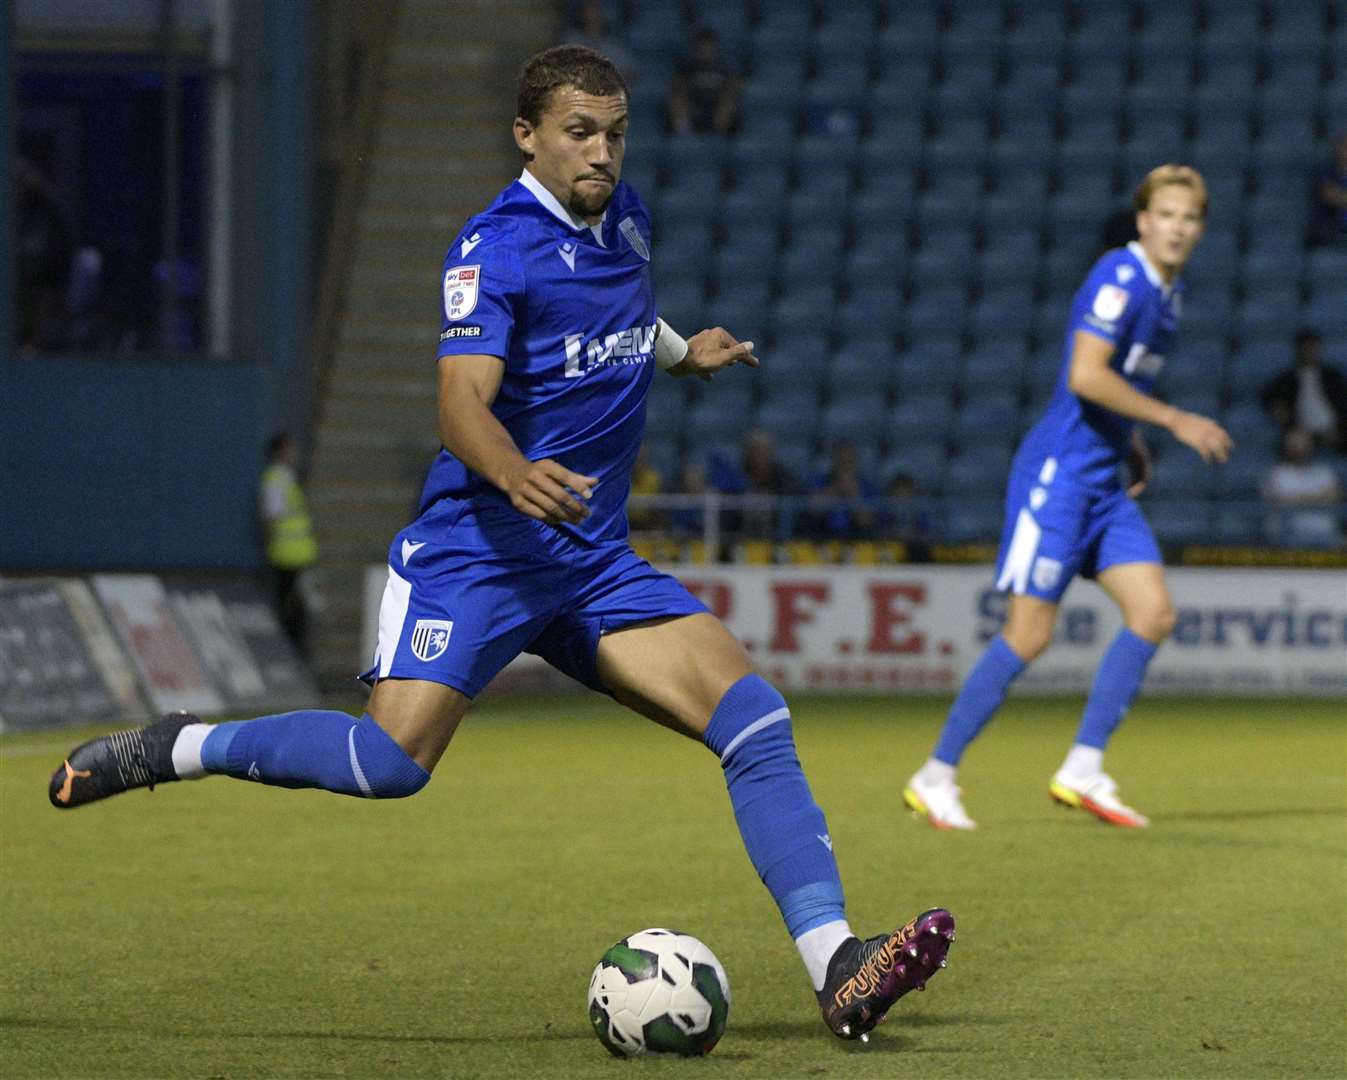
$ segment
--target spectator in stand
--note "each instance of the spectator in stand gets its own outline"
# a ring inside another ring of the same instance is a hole
[[[1284,433],[1282,439],[1282,460],[1270,469],[1263,482],[1263,498],[1270,512],[1267,519],[1268,540],[1286,545],[1322,547],[1338,545],[1342,540],[1340,517],[1342,510],[1342,490],[1333,469],[1325,463],[1314,461],[1314,439],[1308,431],[1293,427]]]
[[[877,517],[873,503],[877,494],[875,487],[860,471],[858,456],[854,445],[846,441],[838,441],[832,445],[829,468],[815,479],[810,514],[811,532],[820,539],[837,539],[852,540],[872,538],[876,533]]]
[[[28,355],[60,348],[65,343],[67,286],[74,247],[71,217],[54,183],[35,162],[20,154],[13,160],[16,197],[16,240],[18,344],[20,353]]]
[[[671,534],[678,539],[700,538],[704,531],[705,523],[704,509],[699,506],[677,507],[669,513],[669,526]],[[694,461],[686,461],[682,469],[675,495],[704,497],[708,492],[705,470],[702,465]]]
[[[743,448],[740,473],[721,476],[718,486],[727,494],[754,496],[770,496],[776,499],[797,493],[796,479],[777,457],[773,437],[765,430],[755,429],[747,434]],[[779,506],[773,504],[768,506],[757,506],[726,514],[726,528],[748,539],[773,539],[781,519]]]
[[[642,442],[633,467],[630,492],[632,496],[649,496],[659,494],[663,489],[663,478],[659,471],[650,464],[647,445]],[[660,511],[638,505],[629,509],[628,518],[630,527],[634,530],[650,530],[660,528],[663,523],[664,516]]]
[[[637,81],[638,70],[630,53],[620,39],[612,34],[607,14],[602,0],[583,0],[578,9],[575,25],[563,37],[563,44],[576,44],[586,46],[607,57],[619,70],[629,86],[634,86]]]
[[[694,35],[692,51],[675,72],[669,102],[670,121],[675,132],[685,134],[689,132],[731,134],[737,126],[737,107],[740,89],[740,78],[722,55],[718,36],[713,29],[702,27]]]
[[[1313,195],[1313,210],[1311,230],[1311,241],[1318,244],[1347,243],[1347,132],[1343,132],[1336,141],[1333,156],[1316,177]]]
[[[928,557],[933,531],[930,510],[914,478],[906,472],[898,472],[891,479],[886,490],[884,502],[878,515],[877,530],[880,538],[900,541],[908,547],[909,557],[915,561],[923,561]]]
[[[1347,451],[1347,377],[1336,366],[1324,364],[1322,339],[1317,332],[1307,329],[1297,333],[1295,345],[1296,357],[1295,366],[1279,373],[1262,389],[1261,400],[1264,408],[1284,432],[1291,428],[1300,428],[1309,432],[1320,446],[1339,451]]]

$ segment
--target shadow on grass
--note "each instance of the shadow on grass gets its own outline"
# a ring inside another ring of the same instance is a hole
[[[1344,811],[1343,805],[1329,807],[1314,807],[1251,809],[1208,809],[1164,814],[1156,817],[1157,823],[1171,821],[1220,821],[1269,820],[1285,818],[1316,817],[1341,817]]]
[[[349,1031],[321,1031],[195,1030],[189,1032],[140,1028],[135,1032],[143,1037],[181,1039],[311,1040],[340,1043],[364,1043],[398,1045],[486,1045],[497,1043],[588,1041],[595,1037],[588,1029],[547,1029],[531,1032],[513,1032],[507,1037],[498,1035],[406,1034]],[[873,1033],[870,1042],[836,1040],[835,1046],[843,1052],[877,1054],[913,1052],[930,1053],[949,1052],[942,1047],[918,1045],[917,1040],[902,1033],[904,1028],[956,1028],[969,1025],[1009,1023],[1007,1018],[996,1016],[963,1016],[950,1019],[924,1014],[893,1019]],[[793,1021],[769,1021],[731,1025],[729,1035],[733,1038],[776,1040],[813,1040],[825,1037],[817,1019]],[[86,1023],[67,1020],[0,1016],[0,1030],[71,1031],[125,1035],[133,1030],[125,1025],[92,1026]],[[724,1049],[715,1053],[718,1060],[749,1060],[755,1055],[749,1050]]]

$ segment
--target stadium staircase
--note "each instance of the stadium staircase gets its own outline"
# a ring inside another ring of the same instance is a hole
[[[327,262],[347,265],[316,328],[324,368],[311,450],[308,489],[322,553],[321,592],[325,606],[314,631],[314,669],[326,691],[345,691],[359,662],[364,571],[370,563],[383,563],[391,536],[409,520],[420,481],[437,447],[434,347],[438,331],[437,276],[448,243],[466,218],[482,208],[520,167],[509,133],[517,71],[526,56],[556,39],[556,4],[534,0],[400,0],[373,94],[371,149],[361,197],[345,223],[337,212]]]

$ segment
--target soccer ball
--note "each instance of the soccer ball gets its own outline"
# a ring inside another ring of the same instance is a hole
[[[709,1053],[724,1033],[730,1004],[730,989],[725,970],[710,949],[696,937],[673,930],[652,927],[623,939],[608,949],[592,973],[588,991],[589,1016],[599,1040],[614,1056],[631,1057],[650,1052],[695,1056]]]

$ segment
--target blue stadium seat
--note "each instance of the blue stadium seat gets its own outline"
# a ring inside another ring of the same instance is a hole
[[[775,340],[787,340],[793,335],[807,333],[830,334],[836,300],[834,290],[821,279],[804,278],[788,283],[786,290],[771,306],[770,317],[771,337]]]
[[[960,391],[966,400],[999,391],[1020,391],[1027,363],[1027,352],[1022,342],[1004,340],[975,349],[964,360],[959,373],[958,383]]]
[[[1214,506],[1212,518],[1212,539],[1219,544],[1261,544],[1264,539],[1266,510],[1263,503],[1257,498],[1246,498],[1233,502],[1220,501]]]
[[[1041,203],[1046,200],[1048,185],[1048,170],[1044,167],[1041,146],[1038,157],[1034,163],[1026,167],[1007,167],[993,172],[993,193],[989,198],[1021,199],[1025,204]],[[1026,223],[1036,220],[1034,207],[1028,204],[1024,207]]]
[[[823,409],[821,428],[823,440],[831,442],[843,440],[857,442],[867,437],[877,438],[884,426],[885,405],[882,396],[869,392],[853,392],[836,399]]]
[[[1213,467],[1213,488],[1221,498],[1233,500],[1258,498],[1265,474],[1273,460],[1265,456],[1247,452],[1243,446],[1226,463]]]
[[[815,282],[824,289],[830,291],[835,290],[840,280],[843,261],[843,252],[835,248],[815,248],[811,246],[794,244],[782,251],[776,266],[776,279],[782,288],[794,288],[801,282]]]
[[[916,252],[910,264],[910,277],[915,289],[921,292],[953,285],[961,286],[972,281],[975,275],[976,263],[970,232],[952,232],[942,237],[931,235],[926,238],[927,243]]]
[[[757,353],[762,362],[761,368],[754,373],[762,385],[764,395],[771,395],[779,390],[804,391],[816,394],[821,391],[828,367],[829,349],[826,338],[818,334],[799,334],[784,340],[777,340]]]
[[[808,186],[799,188],[791,193],[787,201],[787,223],[793,234],[825,226],[842,228],[848,220],[849,188],[849,179],[847,175],[833,172],[816,174],[808,178]]]
[[[1258,401],[1245,401],[1226,408],[1220,419],[1243,453],[1246,446],[1256,446],[1269,442],[1276,429]]]
[[[711,275],[712,291],[717,294],[730,291],[740,282],[768,283],[777,269],[778,255],[776,245],[756,244],[751,245],[722,246],[714,253]]]
[[[705,295],[699,283],[689,282],[677,287],[671,286],[660,289],[656,296],[658,313],[672,325],[686,327],[703,322],[705,317]]]
[[[894,336],[899,328],[899,294],[895,286],[872,285],[853,292],[837,311],[837,329],[847,336]]]
[[[687,408],[685,395],[676,381],[667,378],[655,380],[648,400],[646,430],[646,439],[662,439],[675,442],[682,437]],[[658,385],[660,392],[654,390]]]
[[[1253,66],[1236,65],[1230,68],[1205,69],[1203,81],[1187,98],[1190,115],[1196,119],[1199,130],[1207,123],[1218,120],[1247,119],[1255,97],[1256,70]]]
[[[1245,342],[1233,354],[1224,369],[1224,393],[1233,404],[1257,400],[1264,387],[1273,377],[1293,363],[1293,346],[1289,339],[1266,339]]]
[[[1002,284],[1036,280],[1041,254],[1038,230],[1022,229],[1007,231],[996,236],[978,256],[979,280],[983,290]]]
[[[685,435],[691,445],[724,441],[737,441],[743,434],[745,417],[751,415],[751,405],[749,396],[746,392],[736,393],[727,388],[719,388],[717,393],[706,396],[690,408],[685,417]]]
[[[730,163],[740,189],[782,192],[786,184],[786,168],[789,162],[792,143],[790,139],[781,140],[740,136],[733,141],[730,156]]]
[[[908,247],[905,233],[881,233],[869,236],[861,233],[862,240],[846,252],[842,278],[847,288],[855,289],[880,283],[891,283],[896,287],[901,283],[906,271],[908,255]]]
[[[953,421],[954,410],[948,395],[937,391],[904,394],[887,415],[884,422],[891,444],[904,444],[943,438]]]
[[[849,214],[854,237],[863,238],[878,226],[890,227],[910,221],[913,211],[913,181],[909,173],[876,177],[876,186],[865,188],[850,199]]]
[[[753,426],[768,431],[778,440],[790,440],[810,442],[816,439],[819,431],[821,412],[816,395],[812,392],[795,390],[787,394],[770,397],[760,405],[753,418]]]
[[[1163,455],[1153,462],[1152,480],[1145,493],[1161,498],[1182,498],[1199,499],[1207,497],[1214,489],[1214,479],[1211,468],[1196,454],[1183,447],[1178,447],[1179,452],[1171,452],[1168,447]]]
[[[1180,498],[1176,499],[1147,498],[1143,496],[1142,507],[1151,526],[1162,544],[1183,544],[1200,543],[1210,540],[1210,507],[1206,502]]]
[[[643,443],[643,448],[648,464],[659,474],[662,487],[667,490],[675,486],[679,478],[681,455],[677,441],[652,437],[647,427],[647,435]]]
[[[769,230],[775,230],[782,221],[782,202],[775,198],[766,199],[756,190],[740,188],[722,196],[715,205],[721,223],[752,223]]]
[[[899,392],[902,398],[933,391],[947,397],[955,387],[958,375],[961,346],[955,338],[933,336],[918,340],[898,356],[896,367],[896,379]]]
[[[946,457],[946,450],[942,442],[924,440],[919,436],[912,440],[889,439],[889,450],[880,470],[885,486],[899,473],[905,473],[914,479],[922,492],[930,492],[938,488]]]
[[[984,497],[1000,514],[1000,495],[1004,488],[1011,456],[1005,447],[980,445],[956,451],[956,456],[947,461],[942,480],[942,488],[946,494]]]
[[[1032,286],[1020,284],[1011,284],[987,291],[974,303],[968,325],[969,332],[978,340],[994,340],[1000,337],[1016,339],[1026,335],[1032,330],[1034,307],[1034,290]]]
[[[898,390],[898,375],[897,352],[890,342],[873,339],[860,339],[842,345],[832,359],[827,376],[829,391],[835,396],[844,388],[853,390],[863,386],[879,389],[886,393]]]
[[[1309,254],[1306,267],[1308,280],[1314,284],[1329,284],[1333,282],[1347,281],[1347,249],[1325,247],[1316,249]]]
[[[880,55],[930,55],[935,49],[940,36],[939,9],[923,0],[880,0],[879,9],[883,28],[880,33],[879,45]]]
[[[765,340],[768,323],[766,316],[767,298],[765,286],[752,286],[744,285],[733,294],[717,296],[707,307],[706,324],[722,326],[738,339],[758,341]]]
[[[1051,119],[1056,97],[1062,80],[1064,67],[1060,54],[1053,56],[1042,56],[1032,60],[1011,58],[1008,79],[998,88],[996,113],[1004,129],[1008,120],[1021,122],[1032,118]]]
[[[1002,525],[1002,510],[998,501],[984,500],[963,495],[950,495],[941,499],[941,513],[945,522],[945,535],[950,543],[995,543],[999,537]]]
[[[1267,338],[1279,338],[1290,339],[1298,328],[1300,321],[1300,290],[1295,284],[1267,287],[1238,307],[1235,323],[1236,336],[1242,339]]]
[[[1306,324],[1315,327],[1326,339],[1347,336],[1347,279],[1340,279],[1336,282],[1326,281],[1315,286],[1303,312],[1303,320]]]

